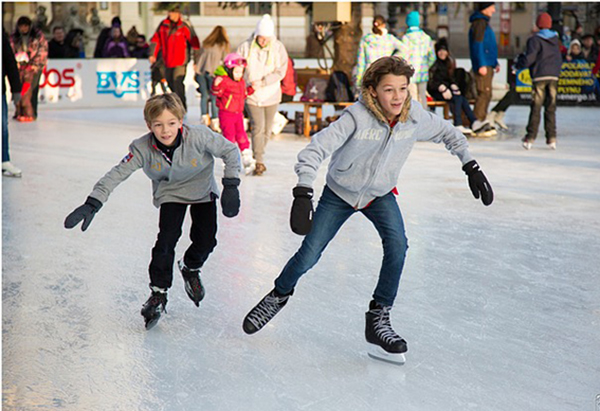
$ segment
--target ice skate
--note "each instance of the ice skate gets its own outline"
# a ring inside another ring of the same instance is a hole
[[[293,295],[293,291],[286,295],[282,295],[273,289],[248,313],[243,322],[243,330],[248,334],[252,334],[263,328],[287,303],[291,295]]]
[[[14,166],[11,162],[7,161],[2,163],[2,172],[3,176],[21,178],[22,174],[21,170]]]
[[[194,303],[198,307],[205,295],[205,291],[200,278],[200,269],[191,269],[187,267],[182,259],[178,261],[178,265],[183,277],[185,286],[185,290],[188,296]]]
[[[256,166],[256,162],[253,157],[252,151],[250,149],[246,149],[241,152],[241,154],[242,164],[244,168],[246,176],[250,174],[255,170]]]
[[[396,364],[404,364],[406,360],[404,353],[407,352],[407,345],[406,341],[396,334],[391,325],[390,318],[390,311],[392,307],[379,305],[375,301],[371,301],[369,310],[366,314],[366,319],[365,336],[368,343],[368,355],[372,358]]]
[[[470,129],[461,125],[457,126],[455,126],[455,128],[466,136],[469,136],[473,134],[473,131]]]
[[[557,141],[552,141],[548,143],[547,142],[547,146],[552,150],[556,150],[557,149],[556,142]]]
[[[491,129],[491,127],[487,119],[483,121],[478,120],[474,121],[471,125],[471,128],[474,133],[477,134],[487,131]]]
[[[526,150],[530,150],[532,147],[532,142],[526,139],[523,139],[522,141],[522,145]]]
[[[151,286],[152,293],[141,309],[141,314],[145,320],[145,328],[148,330],[154,327],[158,322],[161,316],[162,312],[166,312],[167,294],[166,290]]]
[[[505,131],[509,129],[505,122],[504,121],[505,112],[503,111],[499,111],[498,113],[497,111],[494,120],[495,125],[502,130]]]

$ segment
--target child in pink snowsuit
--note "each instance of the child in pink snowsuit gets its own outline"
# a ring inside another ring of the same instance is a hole
[[[243,57],[236,53],[230,53],[225,57],[223,65],[217,68],[212,88],[212,92],[216,97],[216,104],[219,109],[219,122],[223,136],[233,143],[237,143],[241,152],[241,156],[243,165],[247,174],[253,171],[255,164],[246,131],[244,125],[244,107],[246,97],[254,92],[251,86],[247,88],[243,78],[244,72],[247,62]]]

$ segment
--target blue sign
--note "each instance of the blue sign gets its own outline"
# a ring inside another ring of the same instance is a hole
[[[97,94],[111,94],[118,98],[122,98],[126,94],[140,94],[140,76],[139,71],[125,71],[121,72],[111,71],[97,71]]]

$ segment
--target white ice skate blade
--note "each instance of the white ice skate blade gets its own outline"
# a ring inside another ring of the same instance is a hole
[[[374,359],[394,364],[399,365],[403,365],[406,361],[404,353],[397,354],[389,353],[379,346],[374,344],[368,344],[367,352],[368,356]]]

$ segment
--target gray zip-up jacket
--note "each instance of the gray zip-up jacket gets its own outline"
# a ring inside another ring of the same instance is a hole
[[[363,208],[376,198],[387,194],[395,187],[401,170],[416,141],[432,141],[436,143],[443,142],[448,150],[465,164],[473,159],[469,152],[466,138],[449,122],[426,110],[417,102],[408,97],[397,124],[391,129],[378,102],[367,92],[363,91],[359,101],[346,109],[338,120],[312,137],[312,141],[298,155],[298,161],[295,168],[300,186],[312,187],[320,165],[327,157],[332,156],[326,177],[327,186],[341,198],[356,209]]]
[[[96,183],[90,196],[105,204],[111,193],[119,184],[127,179],[132,173],[141,168],[152,181],[153,197],[153,204],[158,208],[163,204],[169,202],[192,204],[211,201],[211,193],[218,196],[220,192],[213,174],[215,156],[223,159],[225,165],[224,178],[238,178],[241,167],[237,146],[205,126],[201,125],[195,126],[183,125],[181,145],[173,152],[172,164],[158,148],[152,133],[148,133],[132,142],[129,147],[129,153]]]

